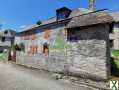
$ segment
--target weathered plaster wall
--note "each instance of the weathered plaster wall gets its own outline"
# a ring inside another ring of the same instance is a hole
[[[16,37],[16,42],[18,43],[23,42],[25,45],[25,52],[22,51],[22,52],[17,51],[17,64],[20,64],[25,65],[31,67],[42,69],[43,69],[56,72],[60,72],[64,70],[64,65],[66,62],[66,54],[65,47],[67,47],[68,46],[66,42],[66,33],[64,29],[64,26],[54,26],[49,29],[44,29],[48,31],[37,33],[35,36],[37,37],[33,40],[24,40],[24,39],[20,37],[21,38]],[[49,46],[48,45],[49,49],[49,54],[47,55],[46,56],[43,52],[43,45],[46,41],[47,42]],[[31,44],[32,46],[36,46],[37,44],[38,48],[37,53],[33,54],[28,52],[30,52],[30,48]]]
[[[66,32],[62,26],[58,27],[54,27],[50,28],[50,30],[49,34],[45,36],[46,39],[44,41],[44,39],[45,32],[41,32],[36,34],[36,36],[37,38],[33,40],[24,40],[20,39],[20,42],[24,42],[25,44],[25,52],[17,52],[17,64],[20,64],[36,68],[43,69],[55,72],[61,72],[68,73],[72,75],[80,76],[97,79],[106,79],[109,77],[110,71],[109,62],[110,58],[109,43],[109,31],[108,33],[109,27],[106,25],[97,25],[99,26],[95,26],[79,29],[74,29],[72,33],[66,33]],[[47,55],[43,54],[43,51],[42,46],[43,42],[47,42],[49,45],[49,54]],[[37,53],[33,54],[27,52],[29,52],[29,45],[32,45],[38,45],[38,49]],[[68,42],[67,39],[67,37],[68,38]],[[17,41],[18,43],[18,38]]]

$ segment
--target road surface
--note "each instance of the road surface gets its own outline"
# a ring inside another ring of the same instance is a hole
[[[5,64],[7,63],[0,63],[0,90],[92,90],[85,86],[81,85],[73,85],[69,82],[64,81],[56,80],[52,78],[51,74],[49,74],[46,72],[38,70],[26,68],[22,66],[17,65],[9,63]]]

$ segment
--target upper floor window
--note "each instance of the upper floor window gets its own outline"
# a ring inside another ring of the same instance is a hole
[[[56,9],[57,16],[57,20],[59,20],[63,19],[68,18],[69,14],[70,16],[71,10],[65,7],[64,7],[62,8],[61,8],[57,10]]]

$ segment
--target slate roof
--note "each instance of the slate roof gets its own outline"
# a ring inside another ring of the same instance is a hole
[[[80,15],[76,17],[72,18],[72,20],[68,23],[67,27],[70,28],[76,27],[87,26],[98,24],[106,23],[110,23],[114,20],[113,19],[107,12],[103,11],[98,11],[100,12],[93,12],[86,14]]]
[[[40,25],[36,25],[38,24],[31,25],[25,28],[26,29],[22,31],[22,32],[34,29],[44,25],[52,23],[57,21],[55,16],[53,17],[52,17],[46,20],[40,21],[43,23]],[[72,10],[71,14],[70,14],[69,18],[81,15],[87,13],[91,12],[93,11],[83,8],[77,8],[79,9]]]
[[[77,8],[79,9],[72,10],[72,11],[68,18],[74,17],[80,15],[91,12],[90,10],[83,8]],[[42,24],[40,25],[50,24],[48,23],[56,22],[56,17],[52,17],[52,18],[42,21]]]
[[[119,22],[119,12],[112,12],[114,13],[110,13],[110,14],[113,18],[115,22]]]
[[[16,35],[16,31],[10,30],[2,30],[4,31],[0,31],[0,38],[1,36],[8,37],[14,37]],[[8,33],[6,34],[3,32],[8,31]]]

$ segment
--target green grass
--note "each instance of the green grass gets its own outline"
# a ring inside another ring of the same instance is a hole
[[[7,59],[7,54],[5,53],[1,53],[0,56],[0,61],[8,60]]]
[[[112,50],[111,52],[113,59],[111,61],[111,68],[112,76],[114,76],[119,77],[119,50]]]
[[[114,60],[114,62],[116,65],[119,70],[119,60]]]
[[[112,53],[113,58],[114,57],[119,58],[119,50],[114,50],[113,48]]]
[[[112,50],[112,55],[114,59],[114,62],[118,69],[119,67],[119,50]]]

